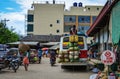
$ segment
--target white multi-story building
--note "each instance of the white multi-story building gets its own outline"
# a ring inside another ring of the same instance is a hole
[[[90,26],[95,20],[97,16],[101,10],[103,6],[95,6],[89,5],[91,6],[84,6],[83,8],[83,5],[80,1],[79,3],[75,2],[74,1],[73,6],[71,6],[69,10],[66,10],[65,7],[65,3],[63,2],[56,2],[53,0],[53,2],[51,3],[47,1],[48,2],[34,2],[32,5],[32,7],[29,11],[28,9],[27,18],[27,35],[48,35],[52,36],[50,35],[60,35],[64,34],[69,33],[70,28],[74,25],[76,25],[77,30],[80,31],[86,32],[89,28]]]
[[[61,35],[65,33],[68,33],[69,32],[69,28],[73,25],[77,25],[76,26],[78,30],[79,31],[81,27],[83,31],[84,30],[85,30],[89,28],[89,27],[94,21],[96,17],[99,13],[101,10],[103,6],[87,6],[83,7],[81,2],[79,3],[73,3],[73,6],[71,6],[70,10],[66,10],[65,7],[65,3],[63,2],[58,2],[60,3],[56,2],[50,3],[48,1],[45,3],[39,2],[41,3],[36,2],[35,4],[35,1],[32,5],[32,10],[28,10],[27,19],[27,34],[38,35],[51,35],[49,34],[56,35]]]

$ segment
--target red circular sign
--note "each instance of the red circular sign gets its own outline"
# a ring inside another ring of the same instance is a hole
[[[106,51],[105,55],[106,57],[110,57],[111,55],[112,54],[108,51]]]
[[[112,65],[115,61],[115,55],[112,51],[108,50],[107,50],[103,52],[101,56],[101,61],[106,65]]]

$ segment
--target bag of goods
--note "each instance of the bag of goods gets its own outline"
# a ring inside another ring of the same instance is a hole
[[[70,43],[71,42],[74,42],[74,38],[75,40],[74,35],[71,35],[69,38]]]
[[[75,46],[74,49],[76,51],[80,50],[79,49],[78,46]]]
[[[69,55],[73,55],[72,56],[74,55],[74,51],[69,51]]]
[[[74,58],[73,58],[69,60],[71,61],[69,62],[74,62]]]
[[[75,35],[75,42],[78,42],[78,37],[79,36]]]
[[[78,43],[74,43],[74,46],[78,46]]]
[[[69,51],[75,51],[73,50],[78,51],[79,50],[78,46],[74,46],[76,47],[71,47],[70,46]]]
[[[73,47],[69,47],[69,51],[73,51],[75,49]]]
[[[69,59],[74,59],[74,56],[73,55],[69,55]]]
[[[74,42],[76,43],[73,43],[69,42],[68,46],[71,47],[79,46],[78,45],[78,43]]]
[[[65,53],[64,58],[68,58],[69,56],[70,55],[66,54]]]
[[[74,51],[74,55],[77,56],[79,56],[79,51]]]
[[[70,55],[69,56],[70,62],[74,62],[74,56]]]
[[[25,53],[28,49],[29,51],[30,47],[22,42],[21,42],[18,47],[20,51],[20,52]]]
[[[64,55],[60,54],[59,53],[58,58],[63,58],[63,56]]]
[[[79,56],[74,56],[74,58],[75,60],[79,58]]]
[[[69,41],[72,42],[78,42],[78,36],[76,35],[72,35],[69,37]]]
[[[63,54],[62,50],[61,52],[60,50],[59,54]]]
[[[69,59],[67,58],[64,59],[65,62],[69,62]]]
[[[69,42],[68,46],[71,47],[75,46],[74,45],[73,43]]]
[[[58,59],[58,63],[64,62],[63,61],[63,59],[59,58]]]
[[[62,51],[63,55],[64,54],[68,53],[68,51]]]

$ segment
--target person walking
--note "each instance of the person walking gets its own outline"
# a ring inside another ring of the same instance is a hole
[[[38,49],[38,53],[39,63],[41,63],[42,54],[42,50],[40,49]]]
[[[27,52],[25,52],[23,60],[23,64],[26,72],[27,70],[28,72],[29,60],[28,55],[29,57],[30,50],[27,50]]]

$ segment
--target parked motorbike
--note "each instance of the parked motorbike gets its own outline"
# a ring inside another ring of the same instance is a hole
[[[6,58],[5,61],[5,68],[9,67],[8,68],[10,69],[11,67],[14,71],[15,73],[19,67],[19,59],[17,58],[9,57],[11,58]]]

